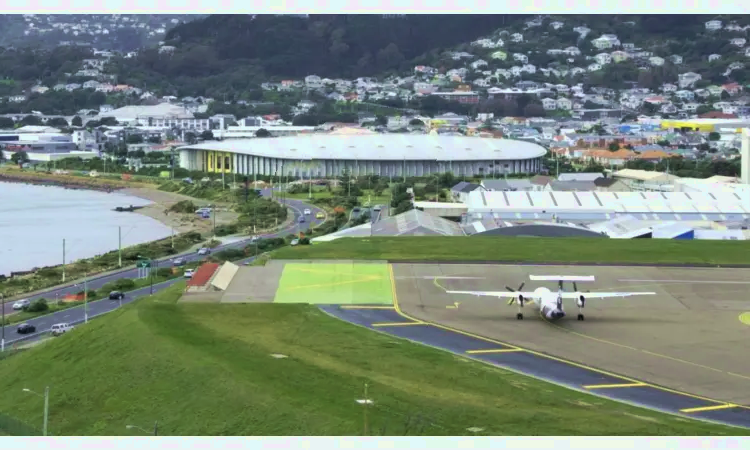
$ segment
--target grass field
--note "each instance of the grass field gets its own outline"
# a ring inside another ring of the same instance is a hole
[[[143,433],[125,428],[129,423],[149,430],[157,420],[160,435],[363,435],[363,406],[355,401],[363,398],[364,382],[369,383],[368,435],[470,435],[469,427],[479,427],[481,435],[732,435],[750,432],[661,414],[613,402],[506,372],[487,365],[344,323],[309,305],[252,304],[177,304],[183,282],[157,295],[135,302],[49,342],[0,361],[0,413],[10,414],[30,425],[41,429],[43,400],[21,390],[26,387],[38,392],[50,385],[49,432],[54,435],[123,435]]]
[[[404,236],[396,237],[342,238],[318,244],[283,248],[274,252],[273,259],[334,259],[407,261],[492,261],[566,263],[643,263],[662,264],[703,263],[719,265],[726,264],[750,264],[750,241],[695,241],[656,239],[635,239],[629,240],[578,238],[485,237],[475,236],[449,237],[435,236]]]
[[[366,264],[303,264],[290,263],[285,265],[274,300],[275,303],[345,304],[393,304],[392,288],[387,264],[370,263]]]

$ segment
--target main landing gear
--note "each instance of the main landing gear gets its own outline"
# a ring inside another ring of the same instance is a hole
[[[584,315],[580,313],[579,313],[577,317],[578,322],[579,321],[583,321],[584,319]]]
[[[519,312],[516,317],[517,317],[517,320],[523,320],[523,314]]]

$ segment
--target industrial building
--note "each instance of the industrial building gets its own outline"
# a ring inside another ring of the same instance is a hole
[[[534,143],[513,140],[457,136],[388,134],[357,135],[314,134],[302,136],[244,139],[210,142],[180,147],[180,166],[189,170],[247,175],[269,175],[305,177],[333,177],[348,173],[355,176],[371,174],[390,177],[413,176],[426,176],[431,174],[450,172],[459,177],[470,177],[487,174],[538,173],[542,168],[542,158],[546,153],[546,149]]]

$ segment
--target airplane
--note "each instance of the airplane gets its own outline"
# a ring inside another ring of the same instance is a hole
[[[445,290],[449,294],[464,294],[480,296],[492,296],[500,298],[509,298],[508,305],[517,303],[518,307],[517,319],[522,321],[523,317],[522,309],[525,303],[536,303],[542,316],[551,321],[561,319],[566,316],[563,306],[563,299],[575,299],[578,310],[577,320],[584,321],[584,316],[582,312],[587,299],[599,299],[617,297],[625,297],[643,295],[655,295],[655,292],[588,292],[584,294],[578,291],[577,282],[586,282],[595,281],[595,276],[544,276],[530,275],[530,281],[557,281],[559,287],[556,293],[545,287],[540,287],[532,291],[522,291],[525,282],[521,283],[518,289],[514,290],[506,286],[507,291],[455,291]],[[573,283],[574,292],[563,292],[563,285],[565,281]]]

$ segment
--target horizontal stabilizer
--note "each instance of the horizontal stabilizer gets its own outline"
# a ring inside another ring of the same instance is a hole
[[[538,275],[530,275],[530,280],[535,281],[552,281],[575,282],[585,282],[589,281],[591,282],[595,281],[595,276],[573,276],[551,275],[540,276]]]

